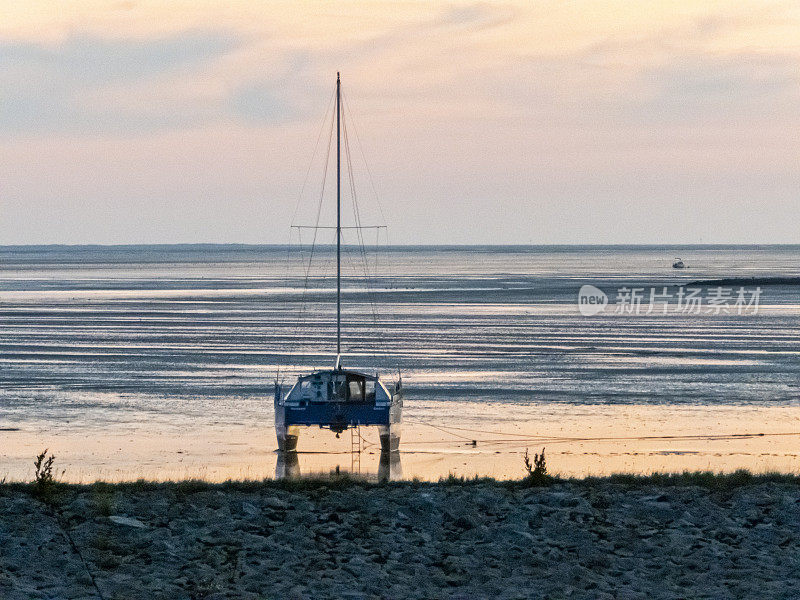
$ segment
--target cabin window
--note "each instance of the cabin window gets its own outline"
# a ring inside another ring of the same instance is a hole
[[[331,397],[339,401],[346,400],[346,390],[347,392],[346,382],[343,377],[336,377],[332,382]]]
[[[365,383],[365,399],[368,401],[375,401],[375,380],[366,380]]]
[[[364,392],[363,381],[355,380],[351,380],[349,383],[349,399],[353,401],[363,401],[364,397]]]

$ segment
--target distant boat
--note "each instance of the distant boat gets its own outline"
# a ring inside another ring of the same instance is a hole
[[[367,373],[343,368],[341,348],[341,158],[341,86],[337,72],[336,91],[337,164],[337,194],[336,251],[337,272],[336,281],[336,350],[335,363],[332,369],[317,370],[301,376],[285,395],[280,384],[276,381],[274,401],[275,413],[275,426],[279,450],[286,452],[296,451],[300,426],[317,426],[330,429],[338,435],[349,428],[364,426],[378,426],[382,453],[399,450],[401,417],[403,402],[402,377],[398,375],[397,382],[388,386],[384,383],[376,372]]]
[[[672,267],[676,269],[681,269],[685,268],[685,265],[681,258],[675,258]]]

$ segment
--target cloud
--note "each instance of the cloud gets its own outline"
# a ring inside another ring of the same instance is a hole
[[[519,13],[509,5],[494,5],[486,3],[474,3],[463,5],[455,5],[443,10],[439,16],[431,20],[429,26],[435,27],[444,26],[465,26],[478,29],[494,27],[507,23]]]
[[[59,80],[69,80],[75,84],[94,85],[125,79],[136,79],[180,68],[190,67],[227,53],[237,45],[238,41],[232,34],[218,31],[186,31],[166,38],[150,40],[108,39],[85,35],[74,35],[55,45],[36,44],[31,42],[0,43],[0,58],[6,65],[28,67],[32,70],[37,70]]]
[[[423,242],[432,230],[440,241],[638,241],[699,239],[673,216],[704,211],[690,227],[718,221],[719,240],[792,240],[791,223],[781,216],[797,210],[797,129],[800,124],[797,33],[800,16],[787,1],[769,7],[755,0],[725,7],[714,1],[639,4],[616,0],[398,3],[342,2],[329,6],[288,3],[208,2],[139,4],[132,10],[109,9],[105,1],[75,3],[57,12],[31,9],[26,1],[0,22],[0,161],[4,166],[3,216],[0,233],[14,239],[94,241],[101,230],[109,241],[168,239],[220,239],[219,219],[231,223],[227,239],[284,240],[291,210],[282,199],[297,195],[332,92],[336,71],[341,69],[346,100],[364,143],[372,175],[405,241]],[[750,219],[744,207],[755,197],[782,201],[779,208],[764,208],[762,237],[725,228],[724,218]],[[253,207],[269,206],[269,222],[251,217]]]
[[[231,97],[229,105],[233,113],[246,121],[257,123],[281,123],[298,116],[297,107],[293,106],[280,92],[280,86],[272,81],[256,81],[240,86]]]
[[[640,94],[630,107],[631,114],[637,119],[654,123],[668,121],[689,122],[725,121],[745,117],[759,121],[773,118],[776,112],[800,111],[800,79],[798,75],[800,64],[798,57],[780,54],[739,53],[734,55],[718,56],[701,55],[677,57],[668,63],[643,72],[639,78]]]
[[[26,42],[0,42],[0,99],[3,109],[0,113],[0,135],[37,132],[111,132],[146,130],[159,127],[185,125],[192,116],[179,112],[160,111],[144,102],[140,108],[131,108],[132,102],[116,111],[114,106],[99,107],[87,99],[104,89],[135,84],[162,77],[191,71],[232,51],[241,44],[241,39],[229,32],[206,30],[192,30],[157,39],[110,39],[86,35],[74,35],[57,44]]]
[[[319,58],[304,50],[288,50],[283,52],[277,62],[268,69],[269,76],[245,79],[234,88],[226,100],[224,109],[228,116],[246,123],[256,125],[265,125],[280,124],[314,115],[330,93],[333,73],[325,73],[329,80],[325,80],[319,65]]]

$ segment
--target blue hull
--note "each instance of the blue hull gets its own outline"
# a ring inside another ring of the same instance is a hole
[[[373,425],[391,425],[390,407],[376,407],[370,404],[335,404],[325,403],[300,407],[285,407],[285,422],[287,426],[294,425],[317,425],[334,429],[341,428],[341,430],[358,425],[366,426]]]
[[[310,375],[298,378],[298,382],[284,398],[280,385],[276,385],[275,396],[275,425],[280,451],[296,451],[300,426],[315,426],[329,429],[338,434],[352,427],[363,426],[378,426],[382,451],[397,451],[399,447],[403,400],[403,392],[400,383],[390,393],[377,377],[353,371],[334,370],[314,372]]]

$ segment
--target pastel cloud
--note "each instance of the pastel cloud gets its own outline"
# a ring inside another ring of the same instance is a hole
[[[793,241],[795,233],[779,214],[800,209],[796,196],[798,141],[790,133],[800,127],[800,50],[795,46],[800,14],[792,2],[763,3],[582,1],[570,2],[224,2],[84,2],[57,13],[47,1],[5,2],[0,32],[0,156],[8,174],[0,238],[9,241],[284,241],[292,202],[302,181],[337,69],[343,72],[346,93],[359,120],[373,171],[403,241],[482,242]],[[143,220],[133,228],[114,226],[121,217],[139,213],[143,205],[172,227]],[[693,211],[702,217],[694,223],[674,223],[675,208]],[[53,202],[76,223],[49,222]],[[91,223],[105,214],[104,240],[93,240]],[[252,203],[266,203],[269,223],[252,218]],[[755,217],[742,207],[752,198],[768,205]],[[131,172],[106,163],[112,157]],[[169,158],[149,162],[154,153]]]
[[[90,101],[93,94],[114,86],[130,87],[162,77],[200,68],[203,64],[232,50],[239,43],[235,36],[225,32],[190,30],[166,37],[147,40],[106,39],[91,35],[73,35],[56,44],[27,41],[7,41],[0,44],[0,105],[0,133],[49,132],[71,131],[96,133],[109,130],[120,132],[186,124],[188,115],[175,111],[161,111],[146,103],[132,109],[119,111],[112,105],[96,106]]]

